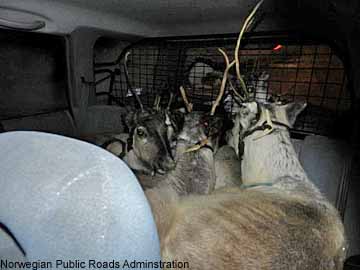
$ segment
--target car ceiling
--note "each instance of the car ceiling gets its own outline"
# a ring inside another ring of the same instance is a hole
[[[238,32],[242,22],[252,7],[257,3],[253,0],[130,0],[26,0],[0,0],[0,17],[10,20],[30,22],[32,20],[45,20],[47,26],[40,31],[45,32],[66,34],[81,26],[93,27],[113,31],[120,33],[144,36],[189,35]]]

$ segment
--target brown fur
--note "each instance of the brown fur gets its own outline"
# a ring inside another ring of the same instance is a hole
[[[220,190],[213,194],[209,195],[179,198],[174,190],[165,185],[146,192],[154,213],[160,237],[163,260],[167,261],[172,260],[189,261],[191,269],[278,269],[316,269],[320,270],[341,269],[344,253],[342,246],[344,239],[336,239],[335,235],[343,235],[343,227],[336,214],[327,204],[320,205],[309,202],[300,198],[283,195],[280,191],[275,193],[258,191],[254,189],[245,191],[238,188]]]
[[[216,153],[214,157],[214,162],[216,178],[216,182],[215,189],[218,189],[224,187],[236,186],[240,186],[242,182],[241,179],[241,166],[239,166],[240,162],[239,158],[237,156],[235,151],[232,147],[228,145],[223,145],[225,146],[220,147]]]
[[[272,186],[260,186],[242,189],[238,187],[220,189],[209,195],[203,195],[179,196],[179,193],[170,182],[163,182],[155,188],[145,191],[152,208],[160,237],[162,257],[165,261],[177,260],[190,262],[190,269],[197,270],[213,269],[280,270],[296,269],[303,270],[338,270],[342,269],[345,252],[345,239],[343,225],[335,208],[319,193],[317,189],[310,181],[301,167],[299,162],[295,162],[295,154],[288,157],[280,155],[271,155],[272,151],[279,153],[276,143],[266,149],[267,155],[262,154],[257,160],[259,163],[268,161],[268,154],[278,166],[275,170],[260,164],[254,164],[245,168],[253,173],[256,180],[256,165],[267,169],[266,174],[271,178],[265,180],[274,182]],[[251,115],[247,113],[241,119],[249,127],[257,123],[245,119]],[[291,145],[285,144],[286,152],[290,153]],[[274,131],[266,140],[278,134]],[[294,164],[289,167],[288,160],[293,160]],[[202,169],[206,165],[210,168],[214,164],[203,164]],[[242,124],[242,132],[246,125]],[[255,145],[259,142],[251,140]],[[191,179],[192,175],[186,175]]]

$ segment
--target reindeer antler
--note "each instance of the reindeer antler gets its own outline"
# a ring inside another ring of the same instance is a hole
[[[219,94],[216,99],[211,109],[210,115],[213,116],[217,107],[219,104],[224,94],[229,71],[234,64],[236,65],[236,71],[237,77],[240,82],[242,88],[244,92],[244,96],[241,95],[235,88],[229,80],[230,89],[236,94],[234,95],[238,96],[243,102],[249,97],[249,93],[247,89],[246,85],[240,73],[239,50],[240,46],[240,42],[242,38],[244,33],[249,27],[252,24],[254,16],[256,12],[261,5],[264,0],[261,0],[254,8],[250,14],[246,19],[244,24],[239,34],[235,50],[235,55],[234,59],[230,64],[229,58],[224,50],[218,48],[219,52],[223,55],[224,59],[225,59],[226,67],[224,71],[220,89]]]
[[[185,150],[185,153],[188,153],[196,151],[200,149],[209,143],[209,139],[207,138],[200,141],[200,142]]]
[[[243,90],[247,98],[249,97],[249,93],[247,89],[246,85],[240,73],[240,68],[239,53],[240,45],[244,32],[248,30],[253,21],[254,16],[259,8],[262,4],[264,0],[260,0],[256,6],[254,7],[252,11],[246,19],[238,37],[236,46],[235,50],[235,54],[236,70],[237,78],[240,82],[241,87]]]
[[[228,80],[230,88],[233,92],[235,95],[236,96],[242,101],[240,102],[244,102],[246,100],[245,97],[244,97],[236,90],[231,81],[232,80]]]
[[[167,105],[166,110],[170,110],[171,105],[173,101],[174,95],[173,91],[172,93],[171,91],[170,94],[169,100]]]
[[[128,52],[125,54],[124,61],[124,67],[126,80],[128,87],[130,90],[132,94],[135,98],[140,107],[141,112],[145,112],[144,111],[143,105],[140,99],[136,93],[133,89],[132,85],[129,78],[128,68],[127,67],[128,57],[130,54],[130,52]]]
[[[267,109],[265,110],[266,122],[269,127],[265,132],[265,133],[259,136],[254,138],[253,141],[258,140],[269,134],[273,132],[274,128],[273,122],[272,122],[269,110]]]
[[[210,115],[213,116],[215,113],[215,111],[220,102],[225,91],[225,88],[228,76],[228,73],[231,67],[235,64],[235,60],[234,60],[230,63],[229,59],[225,51],[220,48],[218,48],[219,52],[223,55],[224,59],[225,59],[226,67],[224,71],[220,89],[219,94],[216,99],[211,109]]]
[[[161,96],[160,96],[157,94],[154,101],[153,109],[157,111],[159,111],[160,108]]]
[[[180,85],[180,92],[186,107],[186,108],[189,113],[192,111],[193,105],[193,104],[188,101],[185,90],[182,85],[181,87]]]

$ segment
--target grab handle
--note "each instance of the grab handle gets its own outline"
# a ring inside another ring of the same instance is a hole
[[[28,31],[33,31],[41,29],[45,27],[46,23],[43,21],[38,20],[31,22],[22,22],[14,21],[2,18],[0,18],[0,27],[3,27],[13,29]]]

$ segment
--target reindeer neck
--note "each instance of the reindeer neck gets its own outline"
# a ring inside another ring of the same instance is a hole
[[[254,133],[253,135],[249,136],[244,139],[244,153],[242,163],[242,169],[243,177],[242,181],[246,184],[254,184],[266,182],[272,183],[282,177],[291,177],[300,181],[308,181],[308,178],[298,159],[296,152],[290,140],[289,133],[285,130],[275,130],[274,132],[256,140],[261,132]]]
[[[208,194],[214,189],[215,185],[215,178],[214,167],[213,154],[211,150],[206,148],[201,149],[193,152],[180,154],[178,159],[176,165],[175,169],[168,174],[167,182],[172,185],[177,192],[180,196],[191,194]]]

